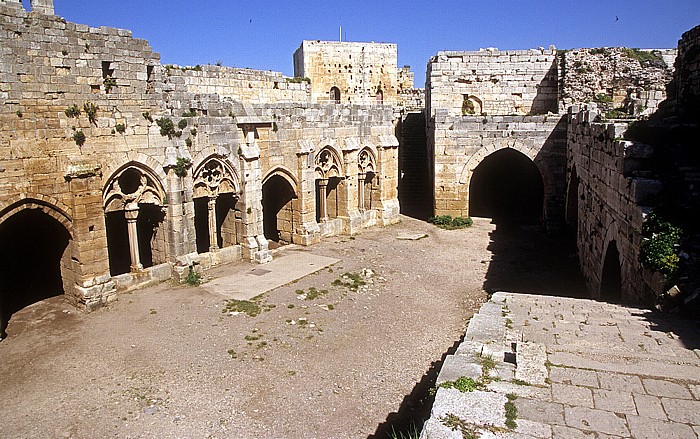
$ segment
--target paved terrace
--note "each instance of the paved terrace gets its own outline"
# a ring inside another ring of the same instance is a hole
[[[700,330],[698,322],[684,320],[646,310],[588,300],[498,292],[470,320],[464,340],[454,354],[446,358],[437,381],[439,386],[431,415],[422,432],[421,439],[450,438],[630,438],[643,439],[696,438],[700,436]]]

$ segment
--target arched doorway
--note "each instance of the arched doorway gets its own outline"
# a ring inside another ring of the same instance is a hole
[[[504,148],[489,155],[474,169],[469,185],[469,215],[474,216],[491,218],[495,221],[510,221],[522,223],[537,223],[541,222],[544,196],[544,187],[542,177],[537,167],[532,160],[520,152],[510,148]]]
[[[16,312],[33,303],[64,293],[61,267],[67,264],[66,253],[71,237],[65,226],[53,217],[38,207],[19,211],[0,224],[0,339],[3,334],[11,316]]]
[[[274,242],[283,243],[287,243],[291,242],[291,236],[294,231],[293,227],[294,215],[293,204],[292,202],[295,197],[295,192],[289,181],[280,175],[274,174],[263,183],[262,193],[263,215],[264,234],[267,239]]]
[[[601,280],[600,296],[602,300],[615,303],[620,302],[622,297],[621,290],[622,279],[621,278],[621,268],[620,255],[615,241],[613,240],[608,245],[603,265]]]
[[[330,89],[329,94],[329,98],[331,102],[340,103],[341,99],[341,94],[339,88],[334,86]]]

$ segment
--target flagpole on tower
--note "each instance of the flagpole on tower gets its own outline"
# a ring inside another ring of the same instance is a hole
[[[340,19],[340,24],[339,41],[342,42],[342,19]]]

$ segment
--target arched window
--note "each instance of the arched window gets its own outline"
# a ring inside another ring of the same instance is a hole
[[[381,89],[379,89],[376,94],[376,101],[380,103],[383,102],[383,93]]]
[[[334,86],[330,89],[329,96],[330,100],[336,102],[336,103],[340,103],[341,98],[341,94],[339,88]]]

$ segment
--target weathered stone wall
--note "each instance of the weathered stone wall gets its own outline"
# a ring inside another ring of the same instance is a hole
[[[676,49],[650,50],[640,50],[623,48],[572,49],[563,53],[562,74],[561,108],[566,109],[572,104],[594,102],[605,112],[618,108],[632,115],[648,115],[654,112],[661,101],[666,100],[666,87],[673,76],[673,64],[676,54]],[[648,54],[648,60],[639,60]]]
[[[487,49],[474,52],[440,52],[429,60],[427,69],[426,88],[429,115],[433,117],[439,109],[447,110],[448,116],[459,116],[465,114],[506,115],[545,114],[549,112],[557,112],[558,88],[557,65],[557,54],[553,47],[548,50],[536,49],[524,51],[500,51],[496,49]]]
[[[311,102],[311,91],[309,83],[305,81],[298,82],[292,78],[284,77],[280,72],[264,71],[207,65],[203,66],[185,67],[166,65],[163,72],[164,86],[193,94],[215,94],[225,98],[253,103],[261,103],[290,102],[307,103]]]
[[[330,93],[333,87],[339,89],[339,102],[370,102],[379,100],[394,103],[400,88],[397,66],[397,44],[318,41],[304,40],[294,54],[294,73],[296,77],[310,77],[312,98],[318,102],[333,100]]]
[[[678,103],[686,114],[691,114],[697,116],[700,112],[700,26],[698,26],[684,33],[679,41],[675,80],[676,84]]]
[[[38,209],[59,221],[72,236],[61,262],[64,291],[76,305],[92,309],[114,298],[115,291],[174,274],[182,278],[193,263],[206,267],[241,257],[260,262],[271,259],[263,228],[263,184],[270,175],[280,174],[294,187],[294,199],[279,213],[278,224],[289,224],[283,239],[308,245],[324,235],[356,232],[369,225],[398,221],[396,140],[394,136],[393,107],[381,105],[365,106],[309,103],[310,87],[307,82],[290,82],[279,73],[209,66],[194,68],[163,67],[145,40],[132,39],[130,31],[82,26],[39,12],[26,13],[18,2],[0,2],[2,54],[0,61],[0,150],[0,224],[22,209]],[[325,162],[317,155],[330,150],[339,158],[332,178],[340,180],[336,208],[331,217],[317,220],[316,189]],[[130,241],[119,245],[126,254],[126,267],[113,274],[114,245],[108,229],[123,225]],[[144,236],[144,226],[152,231]]]
[[[641,229],[644,215],[661,189],[661,182],[646,177],[645,168],[654,151],[652,147],[642,143],[621,140],[628,124],[598,123],[596,111],[580,111],[574,106],[569,115],[568,129],[567,166],[568,197],[567,202],[567,220],[576,228],[580,265],[590,292],[594,298],[601,298],[601,282],[604,275],[604,262],[609,248],[614,245],[620,253],[619,266],[621,270],[621,297],[617,298],[627,303],[649,304],[653,299],[651,274],[645,271],[639,261],[639,251],[642,240]]]
[[[544,221],[552,224],[561,221],[561,208],[564,191],[564,170],[566,159],[566,137],[565,126],[558,115],[535,116],[450,116],[447,109],[440,109],[428,125],[428,156],[433,157],[434,207],[435,215],[469,216],[469,193],[471,177],[477,166],[489,155],[504,148],[510,148],[519,152],[531,159],[540,171],[544,186]]]

